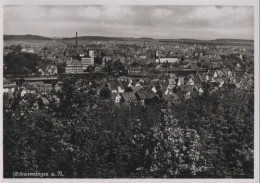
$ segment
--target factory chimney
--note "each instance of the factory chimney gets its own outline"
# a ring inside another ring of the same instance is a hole
[[[77,38],[77,31],[76,34],[76,45],[75,46],[77,50],[77,43],[78,39],[77,41],[78,36]]]

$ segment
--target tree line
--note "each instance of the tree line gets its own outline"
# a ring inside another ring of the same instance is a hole
[[[60,98],[60,105],[50,102],[48,107],[36,104],[38,100],[37,95],[29,95],[22,98],[18,93],[12,101],[4,95],[4,177],[12,177],[12,171],[33,172],[43,172],[62,171],[66,178],[177,178],[219,178],[236,177],[253,178],[253,137],[254,131],[253,126],[254,122],[253,115],[253,93],[231,89],[225,90],[212,94],[206,92],[202,97],[186,100],[169,108],[165,103],[153,103],[148,106],[144,106],[138,103],[133,103],[119,106],[109,99],[99,97],[94,90],[95,82],[90,87],[88,80],[79,92],[76,88],[74,79],[68,79],[64,81],[62,91],[55,94]]]

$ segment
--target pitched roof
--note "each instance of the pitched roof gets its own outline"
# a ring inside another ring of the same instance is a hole
[[[10,84],[13,83],[9,80],[5,78],[3,80],[3,84]]]
[[[145,100],[147,98],[145,94],[145,91],[141,90],[142,91],[138,91],[135,93],[138,99],[143,100]]]
[[[163,95],[163,100],[166,101],[170,101],[171,102],[175,100],[178,100],[179,98],[174,92],[173,94]]]
[[[135,96],[134,92],[127,92],[119,94],[121,95],[125,102],[131,102],[132,100],[136,100],[136,96]]]
[[[119,85],[122,89],[123,87],[123,86],[120,82],[116,81],[112,81],[108,83],[107,84],[111,90],[117,90],[118,88]]]
[[[41,97],[41,99],[44,104],[45,105],[49,104],[49,102],[47,98],[43,97]]]
[[[181,84],[183,85],[184,83],[184,77],[180,77],[178,78]]]
[[[216,70],[218,76],[221,77],[225,75],[223,71],[219,70]]]
[[[175,83],[175,79],[171,78],[169,80],[168,78],[169,85],[174,85]]]
[[[204,82],[206,79],[206,77],[201,74],[199,74],[199,78],[201,82]]]
[[[81,66],[82,64],[83,63],[77,60],[67,60],[66,63],[66,65]]]
[[[155,93],[147,91],[145,91],[145,94],[147,99],[151,99],[155,97],[157,95]]]
[[[131,86],[131,89],[135,92],[140,90],[144,87],[140,86]]]
[[[225,82],[224,81],[222,78],[216,78],[216,82],[221,83]]]

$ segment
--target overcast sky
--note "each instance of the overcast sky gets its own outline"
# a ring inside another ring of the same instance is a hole
[[[126,37],[140,37],[163,38],[170,38],[174,39],[183,38],[206,39],[226,38],[253,39],[254,21],[253,14],[253,7],[225,6],[4,6],[4,35],[11,35],[31,34],[52,37],[70,37],[75,36],[75,31],[80,36],[103,36]]]

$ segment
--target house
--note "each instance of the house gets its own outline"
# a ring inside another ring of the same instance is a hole
[[[216,83],[219,83],[219,87],[223,87],[224,83],[225,83],[224,80],[225,79],[220,78],[216,78]]]
[[[57,74],[57,66],[53,65],[47,65],[45,72],[46,75],[53,75]]]
[[[239,83],[235,83],[236,88],[241,89],[242,87],[243,86]]]
[[[222,71],[224,74],[224,76],[230,78],[228,77],[232,76],[232,72],[227,68],[223,68]]]
[[[163,95],[162,99],[166,102],[173,103],[174,103],[180,98],[174,93],[167,95]]]
[[[136,92],[142,89],[144,87],[140,86],[132,86],[130,87],[133,92]]]
[[[194,52],[194,56],[197,57],[201,57],[205,55],[205,51],[203,50],[195,50]]]
[[[198,91],[200,96],[201,95],[204,93],[204,92],[202,88],[200,87]]]
[[[187,66],[188,65],[193,62],[191,61],[193,60],[187,59],[185,59],[182,64],[183,65]]]
[[[43,84],[42,86],[43,90],[45,93],[48,92],[52,91],[53,89],[52,84]]]
[[[107,85],[112,92],[112,94],[115,93],[124,93],[124,88],[120,82],[116,81],[112,81],[108,83],[107,84]]]
[[[40,98],[42,102],[44,105],[48,105],[49,103],[48,99],[46,97],[42,97]]]
[[[210,65],[212,69],[217,69],[219,67],[219,63],[217,62],[211,62],[211,65]]]
[[[170,79],[176,79],[177,78],[176,74],[172,73],[169,74]]]
[[[157,93],[157,90],[155,86],[152,86],[151,90],[155,93]]]
[[[61,87],[57,85],[54,86],[54,91],[57,92],[61,92]]]
[[[185,99],[190,99],[191,97],[191,91],[190,93],[189,91],[184,94]]]
[[[143,73],[144,71],[142,67],[140,66],[138,67],[129,67],[131,68],[127,71],[130,73]]]
[[[21,50],[22,53],[27,53],[28,52],[27,49],[23,48]]]
[[[213,77],[216,78],[218,77],[218,75],[216,71],[215,70]]]
[[[10,89],[9,91],[3,93],[3,96],[7,96],[8,99],[13,99],[14,97],[14,91],[13,93]]]
[[[128,78],[125,76],[121,76],[117,79],[119,80],[117,81],[124,82],[128,81]]]
[[[178,80],[177,85],[180,86],[184,85],[185,83],[184,77],[179,77]]]
[[[201,82],[205,82],[206,80],[206,76],[205,76],[201,74],[199,74],[199,81]]]
[[[192,78],[190,78],[187,84],[188,85],[194,85],[195,84]]]
[[[158,84],[156,85],[157,93],[158,94],[162,94],[166,92],[167,90],[168,85],[166,83],[164,84]]]
[[[27,94],[32,94],[36,93],[36,90],[35,89],[31,90],[29,90],[25,88],[21,88],[20,90],[20,94],[22,97],[26,95]]]
[[[40,81],[36,82],[30,82],[25,84],[24,86],[27,91],[32,91],[43,92],[44,91],[43,84],[44,86],[44,82]]]
[[[146,53],[140,53],[139,56],[140,59],[146,59],[147,57]]]
[[[140,82],[138,80],[135,84],[135,86],[141,86]]]
[[[122,102],[125,103],[129,103],[138,99],[136,97],[134,93],[135,92],[124,92],[126,93],[122,93],[120,94],[122,98],[121,99]]]
[[[144,90],[140,90],[142,91],[136,91],[135,93],[137,100],[141,101],[141,102],[143,105],[145,101],[147,97],[146,98],[146,94]]]
[[[212,77],[211,82],[213,83],[217,82],[216,81],[215,77]]]
[[[4,56],[9,55],[7,54],[14,52],[10,49],[5,49],[3,50]]]
[[[189,68],[193,70],[197,70],[198,68],[197,63],[190,63],[189,66]]]
[[[100,65],[96,65],[94,69],[95,72],[101,72],[102,71],[102,67]]]
[[[46,66],[44,69],[43,66],[40,67],[42,68],[38,68],[38,73],[42,76],[46,75],[45,74],[45,72]]]
[[[164,93],[164,95],[172,94],[173,93],[172,90],[172,86],[170,85],[169,84]]]
[[[122,98],[122,96],[118,93],[113,93],[112,96],[113,99],[116,104],[120,103],[120,102]]]
[[[60,98],[57,97],[57,95],[52,95],[52,100],[53,100],[55,104],[59,104],[60,102]]]
[[[34,48],[28,48],[27,53],[35,53],[33,49]]]
[[[216,70],[216,72],[219,78],[220,77],[224,77],[225,75],[225,73],[221,70]]]
[[[174,57],[159,57],[157,58],[156,58],[155,62],[158,63],[179,63],[179,59]]]
[[[16,87],[16,83],[15,82],[11,82],[11,81],[5,78],[3,80],[3,93],[9,93],[9,92],[13,93]]]
[[[225,73],[224,72],[220,70],[216,70],[214,73],[213,77],[217,78],[218,77],[224,77],[225,75]]]
[[[241,68],[241,66],[238,62],[236,65],[237,68]]]
[[[169,85],[173,86],[174,85],[176,84],[175,78],[170,78],[169,80],[168,78]]]

